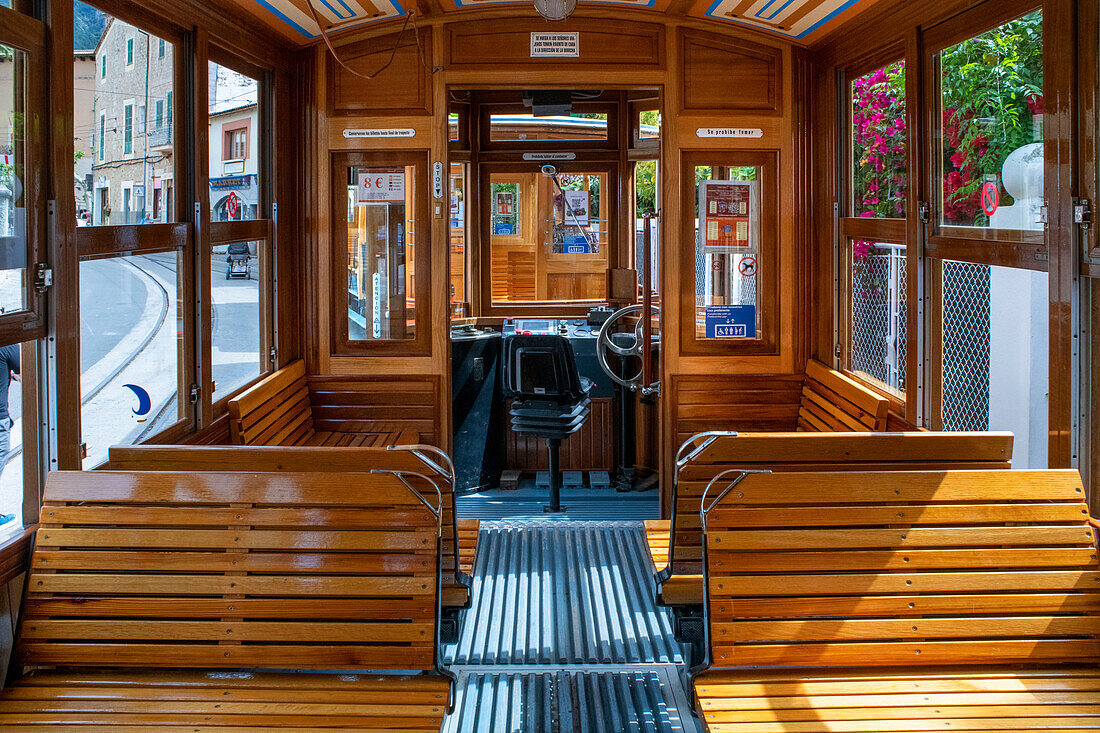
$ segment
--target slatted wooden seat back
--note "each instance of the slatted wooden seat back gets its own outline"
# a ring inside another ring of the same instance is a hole
[[[384,473],[241,473],[96,471],[51,473],[47,482],[16,653],[18,661],[30,666],[434,670],[436,659],[439,529],[437,517],[397,475]],[[407,479],[434,504],[438,500],[428,482]]]
[[[709,642],[712,666],[836,667],[1045,663],[1094,663],[1100,659],[1100,567],[1080,476],[1072,470],[994,471],[750,474],[730,488],[706,515]],[[715,493],[729,485],[725,480],[710,490]]]
[[[801,391],[796,430],[812,432],[846,432],[883,431],[887,429],[888,400],[843,374],[811,359],[807,364],[805,379]]]
[[[228,402],[230,440],[235,445],[313,446],[338,447],[380,447],[420,443],[420,431],[403,425],[405,421],[397,414],[392,420],[355,420],[349,417],[319,421],[314,414],[314,393],[310,386],[310,377],[306,374],[304,361],[298,360],[264,378]],[[350,414],[355,415],[365,409],[361,406],[350,406]],[[348,406],[334,408],[330,405],[328,411],[343,409],[348,412]],[[399,408],[387,406],[386,411],[396,412]]]
[[[228,402],[231,439],[234,444],[245,445],[293,445],[306,440],[314,434],[312,413],[304,360],[298,360],[283,368],[278,370]]]
[[[444,606],[463,606],[469,596],[466,590],[476,548],[477,522],[463,528],[472,530],[468,542],[460,543],[457,539],[461,531],[456,520],[456,507],[449,459],[435,448],[423,447],[413,449],[239,446],[138,445],[110,447],[108,469],[129,471],[176,471],[365,472],[376,470],[418,473],[427,476],[438,486],[442,494],[442,554],[441,567],[444,577]]]
[[[925,433],[831,433],[827,434],[783,433],[701,434],[684,445],[678,462],[671,529],[668,542],[671,546],[671,575],[696,574],[702,573],[702,536],[699,517],[700,498],[709,481],[722,472],[740,470],[764,470],[777,472],[1005,469],[1011,465],[1013,435],[1005,432],[969,433]],[[668,565],[668,549],[662,563],[658,546],[654,559],[658,570]]]

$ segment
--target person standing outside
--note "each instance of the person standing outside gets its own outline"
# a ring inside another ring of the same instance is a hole
[[[9,412],[9,391],[12,381],[20,381],[20,359],[19,344],[8,345],[0,348],[0,475],[6,466],[10,453],[10,430],[14,423]],[[0,524],[4,518],[0,516]]]

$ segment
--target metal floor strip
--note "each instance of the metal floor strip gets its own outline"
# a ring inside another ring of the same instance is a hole
[[[459,676],[455,710],[444,723],[443,733],[469,733],[487,731],[496,733],[698,733],[698,724],[683,705],[683,685],[676,666],[663,666],[650,671],[590,673],[564,671],[540,673],[496,673],[463,672]]]
[[[670,613],[655,604],[652,570],[641,522],[585,522],[550,520],[482,522],[474,570],[470,608],[462,613],[459,641],[444,648],[445,664],[458,666],[538,664],[563,666],[595,664],[682,663],[680,644],[673,637]]]

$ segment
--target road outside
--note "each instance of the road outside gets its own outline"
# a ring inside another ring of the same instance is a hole
[[[88,453],[83,465],[87,470],[103,462],[111,445],[136,443],[178,421],[181,411],[179,384],[179,350],[182,340],[182,322],[177,309],[177,256],[174,252],[82,262],[80,271],[82,434]],[[213,311],[212,357],[216,400],[260,374],[258,261],[251,259],[251,278],[227,280],[224,247],[212,252],[211,272]],[[0,478],[0,513],[18,513],[22,500],[22,384],[14,382],[8,398],[13,424],[11,454]],[[137,393],[124,385],[134,385],[148,393],[151,404],[148,414],[136,416],[139,405]]]

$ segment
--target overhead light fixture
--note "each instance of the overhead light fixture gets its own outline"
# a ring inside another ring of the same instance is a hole
[[[577,0],[533,0],[536,11],[545,19],[549,21],[561,21],[566,19],[572,15],[576,8],[577,4]]]

